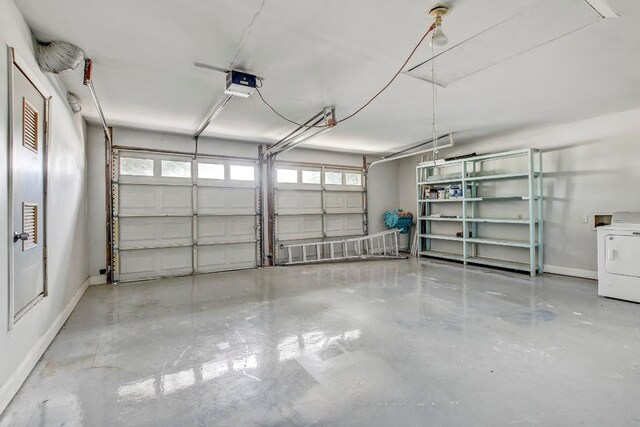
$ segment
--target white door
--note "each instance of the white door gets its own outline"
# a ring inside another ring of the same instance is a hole
[[[241,159],[223,159],[207,158],[194,160],[189,156],[169,155],[147,152],[134,152],[120,151],[114,156],[116,189],[114,198],[115,269],[117,281],[129,281],[237,269],[254,268],[258,265],[260,253],[258,206],[258,171],[255,162]]]
[[[337,240],[344,238],[361,236],[365,234],[365,198],[362,169],[340,168],[283,163],[276,164],[274,176],[275,202],[275,215],[276,261],[283,261],[284,254],[278,248],[285,244]],[[317,254],[309,253],[313,257]]]
[[[10,146],[11,170],[10,174],[11,190],[11,228],[10,233],[12,240],[11,263],[10,273],[14,319],[18,318],[40,297],[45,293],[45,200],[46,124],[48,101],[25,75],[18,66],[12,64],[12,132]]]
[[[621,275],[635,277],[640,277],[640,235],[607,235],[605,239],[606,253],[606,271],[611,274]]]

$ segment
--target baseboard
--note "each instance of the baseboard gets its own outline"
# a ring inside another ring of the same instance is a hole
[[[58,316],[43,336],[36,342],[25,356],[22,363],[16,370],[13,375],[9,377],[4,385],[0,389],[0,414],[2,414],[12,399],[51,343],[68,318],[90,284],[90,279],[87,278],[62,312]]]
[[[598,276],[597,271],[588,270],[565,267],[559,266],[545,265],[543,270],[547,273],[562,275],[581,278],[597,280]]]
[[[89,279],[90,283],[89,283],[91,286],[96,285],[103,285],[107,283],[106,280],[106,275],[100,275],[98,276],[91,276]]]

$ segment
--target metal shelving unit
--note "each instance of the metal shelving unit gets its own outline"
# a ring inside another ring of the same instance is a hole
[[[543,180],[542,155],[539,150],[530,148],[449,161],[433,161],[420,163],[416,169],[417,193],[417,213],[418,250],[420,256],[459,261],[465,264],[476,264],[529,272],[532,277],[543,272]],[[479,214],[486,203],[501,203],[505,205],[503,212],[527,208],[528,217],[507,218],[483,217]],[[507,238],[480,233],[480,226],[507,227],[528,227],[528,238]],[[447,186],[453,184],[460,185],[463,197],[443,199],[427,199],[425,189],[435,186]],[[482,256],[483,247],[511,247],[515,251],[529,251],[524,262],[525,254],[520,254],[520,260]],[[520,187],[527,186],[521,193],[506,196],[486,194],[484,186],[491,186],[494,191],[497,186],[506,186],[515,181],[521,182]],[[518,159],[505,171],[483,173],[483,166],[495,161],[509,163],[512,159]],[[461,235],[443,234],[432,229],[438,224],[462,225]],[[458,252],[433,249],[434,242],[459,242],[461,247]],[[434,216],[435,207],[445,207],[458,210],[456,215]],[[453,169],[454,173],[442,173]]]

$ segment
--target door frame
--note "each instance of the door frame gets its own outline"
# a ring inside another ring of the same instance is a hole
[[[8,237],[12,236],[14,219],[13,210],[13,169],[12,165],[13,159],[13,123],[14,113],[13,108],[14,80],[14,66],[17,67],[43,97],[45,101],[43,139],[43,218],[42,230],[43,254],[43,292],[22,309],[19,313],[15,313],[14,297],[15,293],[13,264],[14,258],[14,243],[8,238],[9,249],[8,254],[8,282],[9,292],[8,329],[11,330],[17,321],[27,313],[40,301],[48,295],[47,231],[48,215],[47,209],[48,203],[48,156],[51,130],[50,125],[51,95],[43,88],[45,87],[28,66],[21,58],[13,47],[7,46],[8,58],[7,62],[8,74],[8,119],[7,172],[8,231]]]

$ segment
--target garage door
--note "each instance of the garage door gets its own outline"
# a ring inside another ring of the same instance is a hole
[[[199,158],[195,161],[191,156],[169,155],[159,153],[115,150],[114,155],[114,228],[114,279],[121,282],[256,267],[260,259],[260,208],[259,169],[255,161],[244,159]]]
[[[284,260],[284,254],[280,249],[281,245],[297,243],[337,240],[341,238],[361,236],[366,234],[366,200],[364,186],[364,173],[362,169],[303,165],[299,164],[277,163],[275,167],[274,179],[275,203],[275,221],[276,259],[278,263]]]

